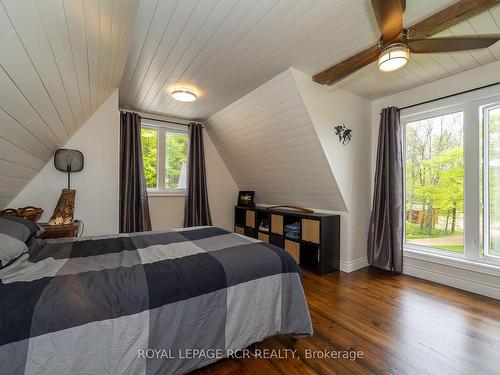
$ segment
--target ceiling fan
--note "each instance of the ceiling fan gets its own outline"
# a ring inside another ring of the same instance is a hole
[[[410,58],[410,53],[429,53],[450,52],[486,48],[500,40],[500,35],[464,37],[427,38],[485,10],[500,2],[496,0],[462,0],[445,9],[406,29],[403,28],[403,19],[406,6],[406,0],[371,0],[372,5],[381,34],[380,40],[378,44],[369,48],[314,76],[313,81],[323,84],[332,84],[370,63],[376,61],[379,70],[386,72],[394,71],[406,65]]]

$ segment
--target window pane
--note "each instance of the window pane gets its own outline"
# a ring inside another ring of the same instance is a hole
[[[488,111],[488,156],[487,160],[488,176],[488,189],[487,193],[489,217],[489,226],[488,230],[489,234],[489,254],[497,256],[500,256],[500,108],[497,107]]]
[[[463,112],[458,112],[406,124],[406,162],[405,181],[406,195],[405,200],[406,222],[406,242],[422,246],[463,253],[464,211],[463,168]]]
[[[165,189],[186,189],[187,169],[187,159],[188,137],[186,134],[166,134],[165,148]]]
[[[158,135],[158,131],[153,129],[141,128],[141,140],[143,159],[145,179],[147,188],[157,188],[157,155]]]

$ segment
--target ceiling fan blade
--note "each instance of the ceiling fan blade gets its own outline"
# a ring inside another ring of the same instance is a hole
[[[450,52],[486,48],[500,40],[500,35],[495,36],[481,37],[465,37],[435,38],[416,40],[411,40],[407,42],[407,45],[410,50],[415,53],[431,53]]]
[[[371,0],[372,5],[382,37],[385,42],[390,41],[399,36],[403,29],[403,15],[406,4],[405,0]]]
[[[408,30],[410,38],[419,39],[424,39],[450,28],[466,20],[486,11],[491,8],[500,4],[500,0],[460,0],[455,2],[451,5],[424,19],[409,27]]]

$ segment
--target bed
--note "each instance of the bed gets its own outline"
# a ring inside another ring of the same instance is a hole
[[[312,335],[312,327],[298,266],[290,255],[278,247],[214,227],[198,227],[161,232],[150,232],[70,239],[33,241],[28,252],[0,271],[0,373],[13,375],[20,374],[170,374],[185,373],[214,362],[275,334],[291,334],[299,337]]]

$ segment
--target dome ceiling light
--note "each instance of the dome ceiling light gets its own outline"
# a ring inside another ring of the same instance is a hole
[[[182,102],[192,102],[196,100],[197,99],[197,95],[192,89],[184,87],[177,87],[179,88],[174,88],[171,92],[172,97],[176,100]]]

